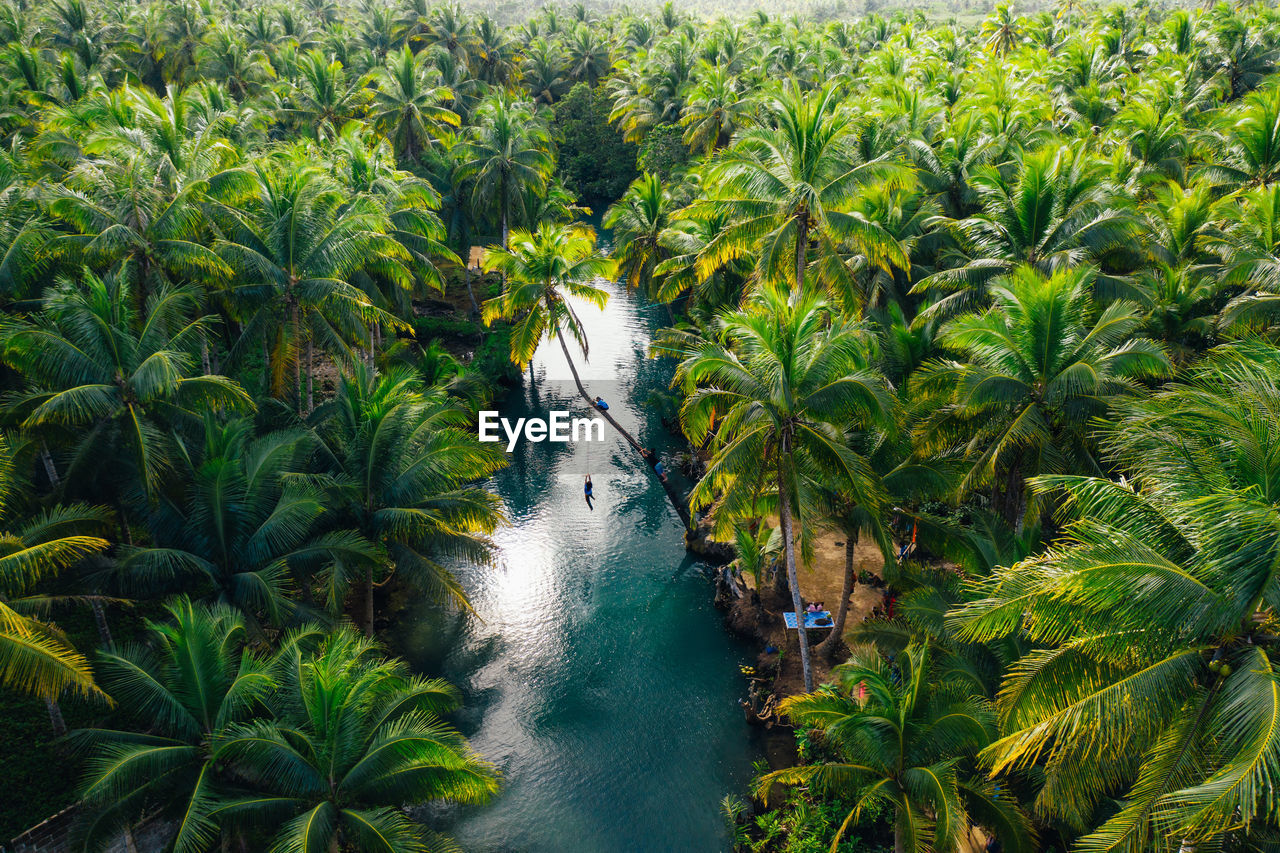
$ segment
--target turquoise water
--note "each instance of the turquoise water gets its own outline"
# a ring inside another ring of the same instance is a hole
[[[431,822],[472,852],[589,853],[596,851],[716,851],[729,849],[718,805],[724,794],[743,792],[758,753],[737,704],[746,687],[738,668],[751,651],[724,633],[703,565],[686,556],[679,519],[636,455],[606,426],[606,443],[520,443],[492,485],[504,500],[511,523],[494,537],[501,552],[496,566],[459,572],[478,614],[469,618],[426,606],[398,625],[394,646],[425,672],[445,677],[464,689],[466,709],[454,719],[479,751],[502,767],[505,788],[497,801],[485,807],[441,809]],[[578,306],[590,340],[590,362],[579,366],[587,389],[611,402],[611,413],[641,441],[662,451],[669,441],[648,395],[666,387],[671,365],[644,359],[646,343],[665,311],[659,306],[640,306],[616,287],[605,311]],[[510,396],[501,413],[510,419],[562,408],[584,415],[559,348],[544,346],[535,362],[536,384]],[[588,472],[595,482],[595,509],[587,510],[581,482]]]

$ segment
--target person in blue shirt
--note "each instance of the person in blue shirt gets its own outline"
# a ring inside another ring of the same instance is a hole
[[[593,499],[593,487],[590,473],[585,476],[584,486],[585,498],[589,509],[593,510],[592,497]]]
[[[601,397],[597,396],[595,401],[595,405],[602,411],[607,411],[609,408],[608,404],[604,401]]]

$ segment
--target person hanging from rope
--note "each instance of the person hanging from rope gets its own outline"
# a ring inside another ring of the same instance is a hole
[[[590,473],[585,476],[584,487],[585,499],[589,509],[593,511],[593,506],[592,502],[593,496],[593,487]]]

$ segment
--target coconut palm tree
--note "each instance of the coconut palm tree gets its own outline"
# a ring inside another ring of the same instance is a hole
[[[806,785],[811,789],[855,803],[833,838],[831,849],[834,853],[845,831],[875,805],[888,806],[893,815],[895,853],[957,850],[973,825],[981,825],[999,839],[1006,850],[1027,853],[1035,848],[1028,818],[1007,798],[1001,799],[973,765],[972,758],[996,738],[996,721],[990,705],[965,682],[950,680],[936,668],[929,643],[910,646],[890,664],[871,646],[858,647],[849,661],[832,671],[833,685],[783,700],[779,709],[797,724],[816,728],[834,759],[764,774],[756,784],[758,795],[767,799],[776,783]]]
[[[94,158],[81,161],[63,183],[49,184],[43,201],[51,217],[67,226],[68,231],[51,246],[70,268],[85,263],[98,270],[114,268],[125,262],[136,283],[131,290],[140,305],[152,291],[169,283],[220,281],[230,273],[225,263],[201,241],[202,201],[210,194],[208,180],[182,181],[175,191],[153,157],[141,155],[113,158]]]
[[[1241,108],[1223,112],[1221,129],[1215,136],[1216,163],[1205,168],[1208,175],[1219,182],[1237,186],[1265,186],[1280,180],[1280,91],[1273,90],[1251,95]]]
[[[273,668],[279,686],[272,703],[281,710],[274,719],[259,719],[235,725],[217,751],[220,759],[233,765],[235,775],[253,781],[252,790],[226,800],[211,813],[219,820],[270,830],[272,850],[377,850],[398,853],[453,847],[409,818],[404,808],[437,801],[471,804],[486,803],[499,789],[498,771],[473,752],[465,739],[438,716],[459,706],[459,692],[443,681],[412,676],[403,662],[387,660],[374,643],[349,630],[328,635],[313,653],[296,641],[285,648]]]
[[[1022,37],[1022,33],[1018,19],[1013,16],[1010,3],[998,3],[992,15],[983,22],[982,33],[985,37],[985,44],[988,49],[1000,56],[1004,56],[1015,47]]]
[[[100,655],[103,685],[141,722],[141,730],[101,728],[84,729],[72,733],[73,744],[86,755],[85,776],[79,793],[86,808],[80,833],[87,850],[114,838],[156,807],[177,821],[171,845],[174,851],[201,851],[211,849],[221,832],[213,813],[225,772],[217,752],[232,725],[264,713],[273,683],[264,660],[245,649],[246,633],[238,614],[226,607],[204,608],[181,598],[165,606],[165,621],[147,622],[147,643],[130,644],[117,652],[104,652]]]
[[[755,276],[763,281],[786,282],[796,294],[803,290],[811,243],[816,243],[819,278],[839,296],[851,298],[848,270],[838,260],[837,243],[853,242],[872,265],[905,267],[908,262],[901,248],[878,227],[859,216],[844,212],[860,187],[871,180],[901,179],[901,171],[885,158],[858,163],[852,145],[852,115],[841,108],[836,89],[831,86],[806,95],[791,85],[766,105],[766,127],[744,131],[708,169],[711,183],[708,198],[693,202],[688,215],[725,212],[733,223],[706,247],[698,263],[699,274],[705,277],[729,260],[756,252]]]
[[[509,218],[514,201],[525,188],[545,189],[553,167],[552,147],[549,135],[529,104],[497,96],[485,101],[475,112],[473,126],[457,168],[460,179],[473,181],[472,210],[497,213],[502,248],[509,246]]]
[[[351,276],[367,267],[407,286],[411,281],[409,252],[388,233],[386,213],[378,203],[368,197],[349,198],[335,181],[316,167],[289,161],[255,165],[258,188],[253,201],[240,210],[222,209],[224,238],[214,244],[219,255],[238,275],[221,293],[242,327],[231,357],[243,358],[247,349],[261,345],[269,368],[271,394],[285,397],[287,370],[293,369],[298,412],[314,408],[314,344],[343,360],[351,359],[350,344],[362,341],[370,324],[401,325],[399,321],[374,307],[360,289],[351,284]]]
[[[819,653],[831,658],[839,649],[844,638],[850,597],[853,592],[856,575],[854,560],[856,546],[864,535],[870,537],[881,553],[884,563],[882,573],[886,578],[894,576],[898,558],[894,550],[890,528],[892,515],[909,512],[907,506],[918,506],[920,501],[945,496],[954,484],[952,466],[946,457],[919,460],[912,458],[909,434],[895,424],[891,430],[879,431],[856,437],[875,479],[875,490],[868,494],[856,494],[847,489],[819,489],[814,501],[820,508],[826,524],[838,531],[844,538],[845,566],[841,596],[829,635],[818,648]]]
[[[912,292],[930,295],[935,301],[923,310],[922,316],[945,318],[987,303],[987,286],[995,277],[1008,274],[1019,264],[1028,264],[1046,274],[1104,259],[1111,253],[1132,250],[1140,230],[1138,221],[1122,207],[1112,204],[1113,190],[1106,182],[1099,163],[1083,150],[1075,154],[1065,145],[1022,154],[1013,178],[994,166],[976,168],[969,179],[982,204],[982,211],[960,220],[939,219],[938,224],[953,233],[966,256],[963,263],[951,265],[919,281]]]
[[[369,101],[374,93],[367,85],[369,77],[362,75],[350,81],[342,62],[314,49],[301,54],[297,62],[297,77],[289,94],[288,104],[279,113],[318,141],[337,135],[347,122],[364,115]]]
[[[1079,850],[1168,851],[1219,844],[1233,834],[1263,831],[1275,812],[1270,785],[1280,758],[1280,704],[1274,631],[1265,627],[1274,617],[1280,507],[1276,494],[1280,402],[1273,382],[1280,355],[1271,345],[1250,341],[1218,349],[1182,382],[1146,399],[1125,400],[1104,441],[1113,463],[1128,473],[1122,480],[1072,476],[1042,477],[1036,487],[1060,494],[1073,522],[1068,537],[1046,552],[996,572],[971,601],[948,614],[950,628],[961,640],[987,642],[1013,635],[1031,646],[1007,671],[999,702],[1004,734],[982,756],[996,775],[1035,765],[1046,777],[1036,801],[1037,812],[1090,830],[1078,842]],[[1119,794],[1116,805],[1095,816],[1094,806]]]
[[[632,290],[642,289],[652,296],[655,268],[670,256],[661,242],[661,235],[669,225],[673,206],[670,194],[663,186],[660,176],[646,171],[630,185],[621,199],[614,203],[605,214],[602,225],[614,232],[617,247],[615,254],[618,271],[628,288]]]
[[[1162,348],[1154,342],[1131,337],[1142,318],[1134,305],[1117,301],[1099,311],[1092,302],[1093,275],[1087,270],[1059,273],[1047,278],[1024,266],[993,290],[994,306],[986,312],[956,318],[942,328],[938,340],[959,358],[935,361],[920,368],[913,381],[919,394],[939,393],[937,409],[916,427],[916,436],[924,453],[939,452],[961,441],[970,467],[960,485],[961,493],[988,486],[1008,523],[1036,522],[1042,507],[1027,495],[1023,479],[1040,474],[1100,470],[1085,429],[1090,418],[1103,414],[1111,399],[1131,391],[1140,378],[1166,376],[1171,366]]]
[[[320,463],[326,472],[314,481],[323,491],[331,525],[344,534],[314,544],[316,549],[340,545],[324,553],[328,567],[322,577],[330,611],[338,612],[355,581],[364,588],[363,622],[366,633],[373,635],[375,589],[394,578],[421,594],[470,607],[464,592],[446,564],[456,560],[485,564],[490,558],[491,544],[487,538],[503,519],[496,496],[476,484],[506,464],[504,456],[495,446],[480,443],[468,429],[469,412],[438,389],[425,389],[412,370],[398,366],[381,375],[368,365],[356,364],[341,377],[335,399],[314,412],[315,431],[321,440]]]
[[[425,54],[413,54],[406,45],[401,51],[393,53],[376,78],[377,86],[371,107],[371,117],[380,134],[391,140],[397,156],[407,163],[415,163],[420,151],[434,145],[441,128],[459,127],[459,116],[443,104],[453,96],[450,91],[433,83]]]
[[[182,458],[189,466],[181,480],[188,484],[185,494],[162,499],[151,520],[154,544],[150,547],[125,549],[117,559],[112,579],[114,586],[130,597],[154,596],[172,588],[235,609],[255,640],[262,636],[262,618],[279,625],[296,610],[289,595],[291,578],[304,578],[337,560],[355,561],[371,556],[360,540],[338,531],[324,532],[319,522],[326,510],[321,490],[293,476],[305,471],[316,446],[303,430],[282,430],[254,439],[251,423],[241,418],[224,424],[206,418],[203,446],[190,447]]]
[[[737,72],[725,66],[716,65],[704,69],[691,93],[682,113],[680,124],[685,130],[682,139],[693,152],[708,155],[728,144],[737,130],[744,125],[753,103],[742,91]]]
[[[33,321],[13,324],[3,338],[3,361],[24,376],[28,386],[12,405],[26,430],[70,445],[73,451],[65,485],[72,489],[91,489],[93,484],[114,497],[122,513],[135,485],[147,498],[154,498],[167,472],[174,467],[176,448],[172,430],[185,423],[198,423],[203,411],[252,409],[253,402],[240,386],[225,376],[200,374],[199,355],[211,318],[190,319],[196,304],[193,295],[184,290],[163,288],[149,296],[143,313],[135,312],[127,268],[104,280],[86,271],[79,281],[63,280],[45,297],[43,309]]]
[[[1226,285],[1242,289],[1234,299],[1223,308],[1221,320],[1224,325],[1265,326],[1272,323],[1276,307],[1280,302],[1280,182],[1267,187],[1257,187],[1223,201],[1218,209],[1219,227],[1207,242],[1211,251],[1222,259],[1221,280]]]
[[[826,304],[807,290],[793,300],[784,292],[769,288],[762,296],[761,310],[729,312],[720,317],[715,339],[689,345],[675,378],[690,392],[681,408],[681,424],[692,442],[699,446],[709,442],[712,454],[706,472],[689,497],[693,510],[714,505],[716,527],[728,536],[735,520],[756,517],[759,494],[766,491],[776,500],[782,534],[785,572],[798,625],[802,666],[806,689],[812,690],[813,681],[795,553],[798,526],[802,528],[800,493],[808,482],[833,482],[854,495],[876,495],[876,478],[864,458],[846,446],[845,432],[855,426],[865,428],[884,420],[893,405],[882,376],[868,365],[866,331],[830,313]]]
[[[35,512],[24,512],[23,490],[9,441],[0,435],[0,525],[4,530],[0,552],[0,685],[54,702],[65,692],[100,698],[106,698],[96,685],[89,665],[55,626],[42,617],[49,599],[31,594],[34,587],[89,556],[107,549],[109,543],[99,535],[108,525],[102,512],[78,503]]]
[[[564,336],[565,331],[572,335],[586,357],[589,347],[571,300],[582,301],[602,309],[608,300],[608,293],[595,284],[597,280],[611,278],[616,266],[596,249],[595,234],[589,227],[542,222],[532,231],[516,230],[508,248],[490,248],[484,253],[485,270],[503,273],[505,285],[502,294],[485,302],[482,313],[487,324],[502,318],[513,322],[510,356],[512,361],[522,368],[530,362],[543,338],[558,338],[584,400],[593,401],[582,386]]]

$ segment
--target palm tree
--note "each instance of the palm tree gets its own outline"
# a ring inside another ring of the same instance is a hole
[[[89,556],[107,549],[109,543],[96,534],[107,526],[102,512],[80,504],[72,504],[34,513],[23,513],[22,487],[8,440],[0,435],[0,526],[4,530],[0,552],[0,685],[45,699],[51,706],[66,690],[89,697],[106,698],[95,684],[90,666],[55,626],[40,617],[49,601],[44,597],[30,595],[32,588]]]
[[[983,22],[982,33],[986,36],[985,43],[988,49],[1000,56],[1006,55],[1019,41],[1022,35],[1017,19],[1012,15],[1010,3],[997,3],[994,13]]]
[[[225,238],[214,245],[218,253],[239,275],[223,293],[237,319],[243,323],[232,357],[242,357],[248,348],[261,344],[270,371],[269,388],[274,395],[284,397],[288,367],[293,367],[299,413],[314,408],[314,344],[344,359],[350,359],[350,343],[362,340],[371,324],[401,325],[398,320],[375,308],[350,279],[357,271],[375,264],[379,274],[408,285],[412,278],[406,267],[410,253],[387,232],[387,217],[381,206],[368,197],[349,199],[340,186],[319,169],[294,162],[258,164],[254,169],[258,183],[256,198],[244,210],[223,209]]]
[[[630,184],[624,195],[610,207],[603,218],[602,226],[613,231],[617,245],[615,254],[618,270],[628,288],[632,290],[643,289],[652,297],[655,268],[670,256],[661,242],[661,235],[670,223],[672,205],[670,193],[663,187],[660,176],[646,172]]]
[[[1241,108],[1223,112],[1221,131],[1215,135],[1217,162],[1204,170],[1215,180],[1232,185],[1257,186],[1270,184],[1280,180],[1280,91],[1272,90],[1250,96]]]
[[[928,642],[909,647],[890,664],[871,646],[863,646],[831,673],[834,685],[783,700],[779,709],[798,725],[812,727],[821,733],[832,760],[775,771],[762,776],[756,784],[758,795],[767,799],[775,783],[805,785],[824,794],[836,795],[855,804],[833,837],[831,852],[835,853],[845,831],[876,805],[888,806],[894,814],[894,853],[957,850],[973,825],[983,825],[1011,852],[1028,853],[1035,848],[1028,819],[1013,802],[998,797],[973,766],[972,758],[996,737],[995,715],[983,697],[973,695],[970,683],[948,679],[935,665]]]
[[[609,46],[598,31],[590,27],[578,24],[563,42],[563,47],[567,60],[567,76],[570,81],[583,82],[594,89],[602,77],[608,73],[611,65]]]
[[[154,290],[163,285],[193,280],[199,282],[222,280],[230,272],[220,258],[200,241],[201,203],[209,193],[210,185],[207,179],[182,180],[174,191],[155,158],[137,155],[127,157],[86,159],[78,165],[63,183],[49,184],[44,200],[50,217],[66,224],[71,232],[58,237],[52,247],[73,267],[85,262],[97,269],[115,267],[128,260],[128,270],[137,277],[132,291],[139,304]],[[231,194],[227,200],[233,203],[237,195]]]
[[[796,527],[804,528],[799,495],[807,482],[835,483],[852,494],[875,496],[877,483],[865,459],[846,446],[844,433],[854,425],[866,427],[884,419],[892,404],[882,377],[868,365],[864,330],[830,313],[826,304],[805,290],[793,299],[772,287],[762,294],[762,310],[729,312],[719,318],[717,339],[690,346],[675,376],[690,393],[681,408],[681,423],[690,440],[698,447],[709,441],[713,452],[705,474],[689,496],[692,509],[715,505],[716,527],[727,534],[735,520],[756,517],[759,495],[766,490],[776,499],[782,534],[786,576],[798,624],[800,651],[806,690],[812,690],[813,682],[795,555]]]
[[[165,606],[166,622],[147,622],[148,642],[101,654],[102,683],[142,725],[142,730],[94,728],[73,732],[73,743],[88,756],[80,796],[86,808],[81,832],[87,850],[116,837],[157,806],[177,823],[171,846],[174,851],[210,850],[220,834],[214,812],[224,771],[218,752],[232,725],[264,713],[273,683],[264,660],[245,649],[246,634],[239,616],[225,607],[204,608],[181,598]]]
[[[872,265],[905,267],[908,262],[901,248],[876,225],[845,211],[861,186],[874,179],[899,179],[901,172],[886,159],[857,163],[852,146],[852,116],[840,108],[836,90],[830,87],[806,95],[791,86],[767,105],[768,119],[775,127],[746,130],[709,168],[712,188],[708,198],[690,205],[690,216],[713,212],[726,212],[733,223],[708,245],[698,263],[699,273],[704,277],[730,260],[756,251],[756,276],[763,281],[787,281],[794,292],[802,292],[811,242],[816,242],[820,262],[838,256],[837,243],[852,241]],[[847,296],[849,273],[841,263],[819,263],[819,277],[838,294]]]
[[[432,84],[424,54],[412,55],[407,46],[392,55],[377,77],[377,86],[371,109],[371,117],[380,134],[391,140],[397,156],[404,162],[415,163],[420,151],[433,145],[442,127],[459,127],[459,116],[442,104],[453,96],[447,89]]]
[[[720,211],[702,210],[692,215],[687,208],[659,235],[659,244],[670,256],[654,268],[652,275],[658,279],[654,295],[658,301],[670,304],[687,292],[692,295],[691,305],[706,312],[714,312],[722,306],[737,304],[740,300],[743,285],[751,274],[751,261],[750,257],[733,259],[708,273],[698,264],[708,246],[732,225],[727,213]]]
[[[1013,178],[994,166],[976,168],[969,179],[982,204],[982,211],[960,220],[939,219],[939,224],[953,232],[967,256],[965,263],[941,270],[919,281],[912,292],[941,297],[922,312],[922,317],[947,317],[986,304],[988,282],[1010,272],[1019,264],[1031,265],[1045,274],[1105,259],[1109,253],[1132,250],[1139,232],[1139,222],[1120,206],[1111,204],[1112,192],[1099,165],[1083,150],[1075,155],[1066,145],[1023,154]]]
[[[1220,227],[1207,241],[1210,249],[1222,259],[1221,279],[1224,284],[1243,289],[1222,311],[1221,322],[1227,326],[1271,325],[1280,298],[1280,182],[1267,187],[1257,187],[1238,194],[1222,202],[1218,211]]]
[[[486,324],[502,318],[513,322],[510,356],[512,361],[522,368],[530,362],[543,338],[558,338],[582,396],[589,402],[593,401],[582,386],[564,336],[565,329],[572,335],[586,356],[589,349],[580,322],[569,300],[580,300],[603,310],[609,295],[593,282],[612,277],[616,266],[596,249],[595,232],[587,226],[542,222],[533,231],[519,230],[513,233],[509,248],[491,248],[485,251],[484,264],[486,271],[500,271],[504,277],[503,293],[483,303],[483,314]]]
[[[994,306],[984,313],[952,319],[940,332],[940,342],[960,357],[956,360],[938,360],[921,368],[913,381],[920,394],[938,393],[938,408],[915,429],[922,453],[941,452],[955,442],[962,442],[971,465],[960,486],[962,494],[988,485],[1008,524],[1034,523],[1041,508],[1025,493],[1024,478],[1041,474],[1099,470],[1085,429],[1090,418],[1103,414],[1112,399],[1133,389],[1136,379],[1164,376],[1172,368],[1161,346],[1151,341],[1131,337],[1142,319],[1133,304],[1117,301],[1098,312],[1090,297],[1094,276],[1087,270],[1059,273],[1047,278],[1024,266],[993,290]]]
[[[250,422],[240,419],[224,424],[206,419],[203,446],[190,448],[183,458],[190,466],[181,479],[188,484],[185,495],[163,499],[152,517],[154,547],[126,549],[117,560],[113,582],[131,597],[157,594],[172,587],[195,596],[207,591],[208,600],[235,609],[256,640],[263,634],[258,620],[264,617],[278,625],[296,609],[288,594],[290,577],[304,575],[309,566],[365,556],[358,543],[338,532],[322,532],[319,521],[325,510],[320,490],[292,476],[303,472],[316,447],[304,431],[279,431],[254,439]]]
[[[503,453],[491,445],[482,444],[467,429],[469,412],[438,389],[425,389],[411,370],[398,366],[381,375],[368,365],[356,364],[340,380],[335,400],[315,412],[316,431],[322,442],[321,459],[327,471],[315,481],[324,489],[333,527],[346,533],[339,540],[316,545],[343,545],[330,551],[324,583],[331,612],[340,609],[356,577],[364,588],[364,629],[371,637],[374,626],[374,592],[394,576],[420,594],[469,607],[464,591],[444,562],[462,560],[474,563],[488,563],[492,546],[487,537],[503,520],[497,497],[476,484],[506,464]]]
[[[87,489],[95,479],[107,494],[115,495],[121,513],[134,481],[146,496],[153,499],[174,462],[176,449],[171,430],[184,423],[198,423],[201,411],[251,409],[252,401],[240,386],[224,376],[197,373],[199,353],[211,320],[207,318],[189,320],[196,301],[186,290],[163,288],[149,296],[142,314],[134,311],[127,269],[105,280],[86,271],[80,282],[63,280],[50,292],[34,322],[14,324],[3,337],[3,361],[24,376],[28,387],[13,405],[25,429],[72,443],[74,450],[67,479],[70,488]]]
[[[252,790],[219,805],[212,815],[221,820],[268,829],[273,836],[271,850],[380,850],[389,853],[413,853],[427,849],[452,849],[452,845],[412,821],[402,809],[436,801],[475,804],[487,802],[499,789],[498,772],[471,750],[466,740],[438,716],[459,706],[458,690],[444,682],[410,675],[403,662],[386,660],[373,643],[348,630],[329,634],[314,652],[305,652],[303,642],[287,645],[273,668],[280,688],[273,702],[280,710],[276,719],[260,719],[235,725],[218,751],[219,758],[232,764],[236,775],[253,781]]]
[[[683,140],[694,152],[707,156],[728,144],[737,130],[744,124],[752,103],[741,90],[736,72],[724,66],[717,65],[704,71],[692,92],[681,116],[680,123],[685,129]]]
[[[1014,636],[1031,648],[1007,670],[999,701],[1004,734],[982,756],[997,775],[1033,766],[1046,777],[1036,801],[1037,812],[1091,830],[1078,841],[1079,850],[1170,851],[1218,844],[1263,828],[1274,814],[1271,784],[1280,755],[1280,705],[1274,632],[1265,626],[1273,617],[1280,538],[1280,502],[1276,498],[1279,399],[1273,382],[1280,352],[1256,340],[1218,349],[1183,382],[1145,399],[1125,401],[1105,440],[1112,462],[1127,473],[1123,480],[1070,476],[1040,478],[1035,485],[1061,495],[1073,519],[1069,536],[1047,552],[996,572],[969,603],[949,613],[948,624],[961,640],[981,643]],[[1094,805],[1119,793],[1115,805],[1095,818]]]
[[[515,198],[527,188],[541,190],[546,187],[553,167],[550,138],[546,129],[536,118],[530,104],[492,97],[475,110],[474,123],[458,168],[460,180],[473,180],[473,207],[475,211],[496,211],[499,222],[502,249],[509,245],[509,217]]]
[[[281,114],[294,120],[298,127],[305,130],[318,141],[337,135],[348,121],[361,117],[373,92],[367,86],[368,79],[365,75],[349,81],[342,62],[330,58],[318,50],[309,50],[299,57],[297,66],[298,76],[290,95],[289,106],[281,110]]]
[[[565,67],[566,63],[560,43],[539,38],[532,41],[524,50],[522,66],[523,84],[532,96],[536,104],[552,104],[571,88],[572,83],[566,76]]]

